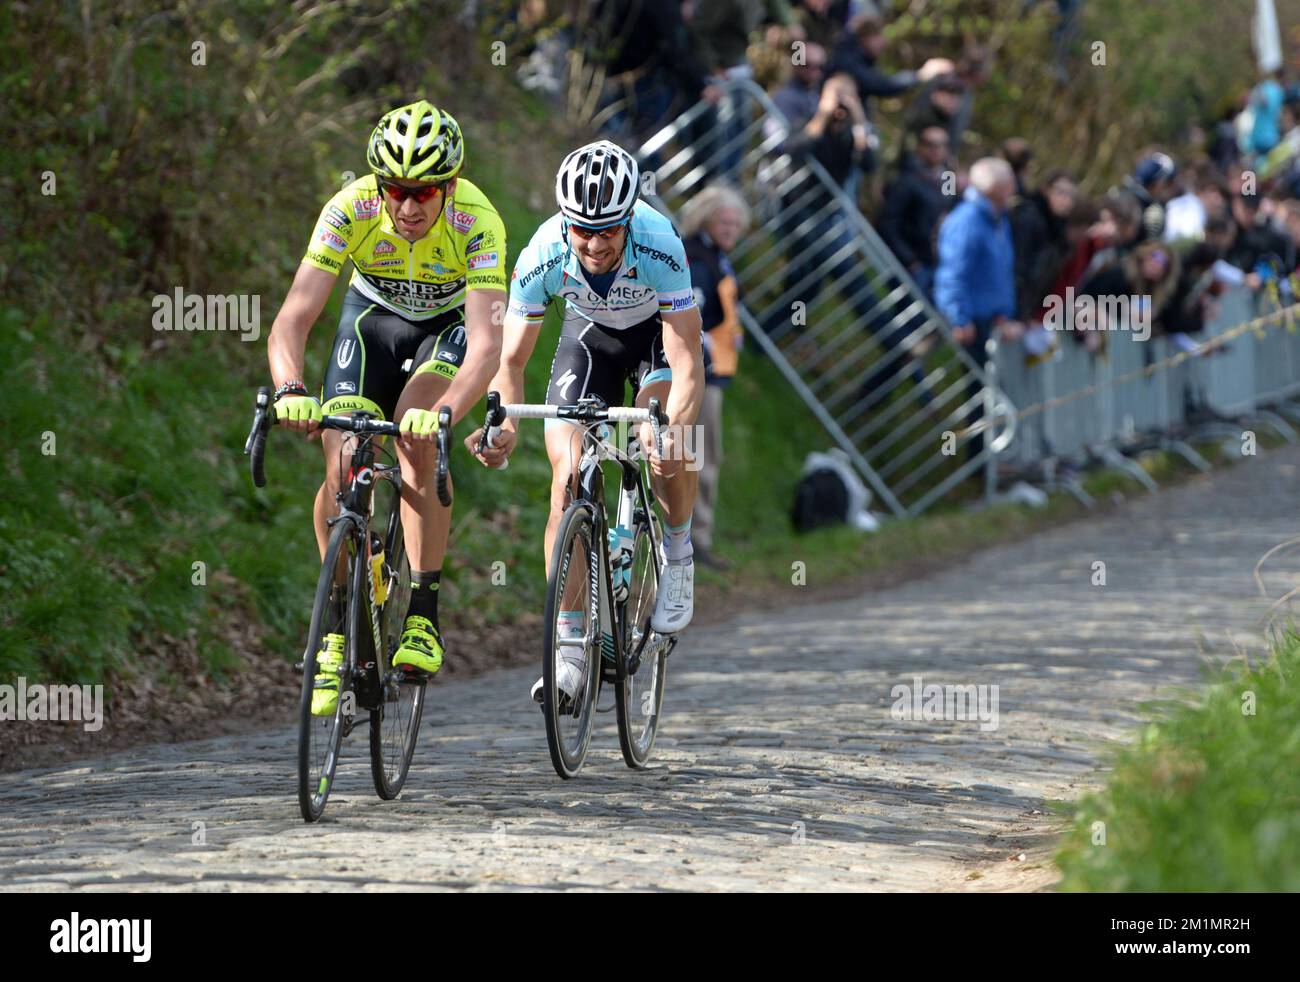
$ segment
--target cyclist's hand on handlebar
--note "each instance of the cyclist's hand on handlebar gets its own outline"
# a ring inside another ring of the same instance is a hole
[[[676,431],[666,427],[661,428],[662,457],[657,452],[650,423],[642,423],[641,428],[641,441],[646,453],[652,474],[661,477],[673,477],[681,467],[682,461],[680,434]]]
[[[482,428],[477,429],[465,439],[465,447],[482,463],[489,468],[498,468],[508,459],[517,443],[517,433],[511,429],[502,427],[494,439],[495,446],[486,446],[481,454],[476,451],[483,432]]]
[[[399,427],[403,439],[408,441],[415,440],[435,440],[439,427],[438,412],[415,408],[410,408],[404,414]]]
[[[322,419],[322,409],[316,398],[309,396],[286,394],[274,403],[276,423],[290,429],[307,433],[316,437],[320,434],[311,432],[317,430]]]

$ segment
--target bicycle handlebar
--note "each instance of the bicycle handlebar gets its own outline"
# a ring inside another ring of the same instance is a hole
[[[272,390],[265,385],[257,390],[253,425],[245,444],[244,453],[250,456],[251,475],[256,488],[264,487],[266,483],[264,465],[267,436],[276,419],[274,407],[271,403]],[[385,435],[400,437],[401,433],[399,423],[349,415],[327,415],[322,418],[318,428],[363,434]],[[439,409],[439,426],[437,434],[438,456],[436,479],[438,498],[445,508],[453,503],[448,480],[451,430],[451,407],[444,406]]]
[[[562,406],[535,404],[516,404],[502,405],[499,392],[492,391],[487,396],[488,410],[477,448],[480,453],[489,444],[506,418],[527,419],[557,419],[589,424],[609,422],[650,423],[657,452],[661,457],[663,452],[661,428],[670,421],[657,399],[651,399],[648,408],[608,407],[598,400],[585,399],[576,404]]]

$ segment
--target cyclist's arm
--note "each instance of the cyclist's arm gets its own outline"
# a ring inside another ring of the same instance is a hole
[[[698,417],[704,393],[704,373],[701,336],[702,321],[699,308],[693,307],[686,310],[662,314],[664,355],[672,372],[672,380],[666,407],[671,423],[684,427],[693,425]]]
[[[500,392],[502,405],[523,403],[525,399],[525,368],[535,348],[540,329],[538,324],[530,322],[525,316],[513,312],[506,315],[503,332],[503,343],[499,368],[490,386],[490,390]],[[501,429],[517,430],[517,419],[506,419]]]
[[[453,422],[458,421],[470,412],[486,392],[489,382],[497,371],[502,348],[502,323],[507,295],[504,290],[481,288],[467,290],[465,305],[466,353],[464,362],[438,404],[451,407]]]
[[[288,294],[277,315],[268,338],[268,355],[272,378],[276,387],[290,380],[303,380],[305,352],[309,332],[323,310],[337,279],[337,273],[304,263],[299,268]]]

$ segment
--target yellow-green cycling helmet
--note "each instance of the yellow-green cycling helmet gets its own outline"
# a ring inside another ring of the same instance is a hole
[[[464,146],[460,128],[453,117],[423,100],[392,110],[383,116],[373,131],[368,147],[367,160],[370,167],[379,177],[436,182],[449,180],[460,171],[464,156]]]

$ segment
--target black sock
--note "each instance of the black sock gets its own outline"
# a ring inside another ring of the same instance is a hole
[[[411,570],[411,593],[407,616],[419,616],[427,618],[436,628],[438,624],[438,599],[441,570],[427,571]]]

